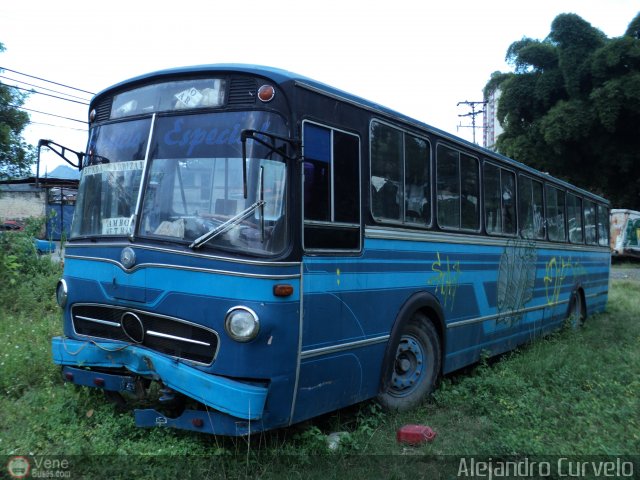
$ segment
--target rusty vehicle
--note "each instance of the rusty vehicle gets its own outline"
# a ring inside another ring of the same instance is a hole
[[[610,221],[610,244],[612,252],[612,257],[617,258],[627,257],[628,258],[640,258],[640,212],[627,209],[612,209]]]

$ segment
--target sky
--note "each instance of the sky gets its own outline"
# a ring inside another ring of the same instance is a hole
[[[77,103],[32,93],[23,107],[30,108],[31,123],[22,136],[34,146],[43,137],[77,151],[85,151],[87,137],[86,122],[90,94],[66,88],[71,87],[95,93],[123,80],[164,68],[217,63],[247,63],[283,68],[317,80],[375,102],[471,141],[474,133],[470,127],[469,107],[458,102],[482,100],[482,89],[494,71],[511,71],[504,59],[509,44],[524,37],[542,40],[548,35],[552,21],[559,13],[576,13],[611,38],[621,36],[640,9],[638,0],[460,0],[454,1],[326,0],[314,2],[295,0],[190,0],[183,2],[136,0],[100,2],[83,0],[7,0],[0,3],[0,40],[7,50],[0,54],[0,82],[29,88],[23,82],[37,85],[36,90],[56,96],[69,92]],[[41,152],[41,176],[64,162],[49,151]],[[20,74],[25,74],[62,84],[45,83]],[[483,131],[476,129],[476,140],[481,144]]]

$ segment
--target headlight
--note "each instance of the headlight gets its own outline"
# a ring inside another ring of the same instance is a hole
[[[64,279],[60,279],[57,285],[56,292],[56,298],[58,305],[62,308],[64,308],[67,302],[68,293],[66,281]]]
[[[230,309],[227,313],[225,319],[225,329],[228,335],[233,339],[239,342],[247,342],[255,338],[259,331],[259,322],[258,317],[254,311],[246,307],[238,306]]]

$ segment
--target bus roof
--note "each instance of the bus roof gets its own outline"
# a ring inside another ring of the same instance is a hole
[[[184,75],[213,72],[236,72],[265,77],[279,84],[290,82],[309,87],[326,95],[336,97],[359,106],[373,112],[383,114],[401,122],[408,123],[420,129],[426,130],[454,143],[461,144],[487,157],[498,159],[536,176],[547,179],[567,188],[578,191],[605,203],[610,203],[605,198],[566,182],[506,156],[485,148],[384,106],[305,76],[283,69],[267,66],[248,64],[220,63],[178,67],[151,72],[120,82],[101,91],[94,96],[92,103],[98,98],[114,90],[134,84],[139,84],[164,77],[172,77]]]

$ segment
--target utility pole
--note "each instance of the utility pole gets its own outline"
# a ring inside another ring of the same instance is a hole
[[[484,101],[462,101],[457,103],[457,106],[466,105],[471,107],[471,111],[465,114],[457,115],[460,117],[466,117],[470,116],[472,124],[471,127],[473,130],[473,143],[476,143],[476,116],[484,112],[484,110],[476,110],[477,106],[480,105],[484,106],[488,102]],[[462,125],[458,126],[462,128]]]

